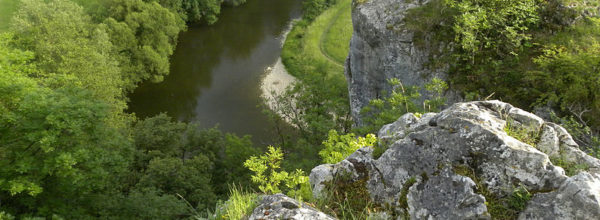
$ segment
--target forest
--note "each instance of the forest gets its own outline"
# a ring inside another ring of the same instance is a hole
[[[218,22],[222,7],[234,7],[244,4],[246,0],[44,0],[0,0],[0,219],[239,219],[251,212],[258,194],[282,192],[326,210],[342,219],[363,219],[370,210],[369,204],[353,204],[349,198],[332,198],[328,201],[313,201],[307,175],[312,168],[322,163],[337,163],[362,146],[377,146],[376,132],[381,126],[392,122],[405,113],[439,111],[444,105],[443,92],[450,88],[459,90],[467,100],[483,100],[491,94],[524,109],[551,108],[555,122],[566,127],[586,152],[595,157],[600,155],[600,118],[594,117],[600,113],[600,20],[597,15],[579,19],[579,14],[598,3],[572,0],[529,0],[507,1],[475,0],[433,0],[424,7],[411,11],[408,28],[419,34],[415,39],[427,39],[430,43],[420,42],[423,47],[439,46],[444,54],[434,54],[437,62],[452,63],[449,82],[434,80],[425,89],[437,95],[426,100],[428,108],[416,102],[419,98],[418,88],[401,88],[373,101],[363,112],[368,116],[364,127],[353,127],[344,69],[352,28],[350,13],[354,5],[364,0],[302,0],[302,18],[294,23],[281,52],[281,58],[289,72],[300,81],[276,98],[278,114],[262,106],[277,133],[274,147],[253,143],[252,138],[203,127],[194,122],[182,122],[163,113],[143,119],[127,111],[130,93],[144,82],[160,83],[170,72],[170,58],[176,48],[179,34],[192,25],[212,25]],[[583,2],[579,8],[559,8],[555,2]],[[402,83],[391,78],[390,85]],[[294,129],[283,129],[290,123]],[[440,65],[432,61],[432,69]]]

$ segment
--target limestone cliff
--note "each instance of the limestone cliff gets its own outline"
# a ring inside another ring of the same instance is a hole
[[[354,198],[367,200],[379,208],[371,215],[381,219],[488,219],[492,218],[545,219],[597,219],[600,214],[600,161],[582,152],[567,131],[560,126],[546,121],[533,114],[499,101],[457,103],[439,113],[430,113],[417,117],[409,112],[393,123],[383,126],[379,132],[379,148],[387,149],[380,155],[375,157],[373,147],[366,147],[358,150],[344,160],[336,164],[324,164],[314,168],[309,176],[314,196],[318,199],[331,199],[330,195],[346,194],[346,189],[338,186],[353,186],[352,190],[367,192],[366,197]],[[329,220],[334,218],[282,195],[264,196],[250,219],[320,219]]]
[[[413,40],[414,33],[406,29],[404,19],[408,10],[426,4],[430,0],[418,1],[392,0],[373,0],[361,1],[355,0],[353,4],[352,17],[354,32],[350,44],[350,51],[346,63],[345,72],[348,83],[352,115],[357,125],[361,125],[362,120],[359,113],[362,108],[368,104],[371,99],[380,98],[385,91],[391,91],[391,87],[386,80],[397,77],[406,86],[423,86],[435,77],[442,79],[447,79],[446,68],[437,68],[433,70],[426,67],[431,53],[428,49],[416,46]],[[458,100],[457,95],[447,94],[450,103]],[[423,99],[428,96],[428,92],[422,91]]]
[[[419,118],[412,114],[406,114],[393,123],[385,126],[379,132],[380,145],[388,149],[378,158],[373,158],[373,148],[367,147],[359,150],[340,163],[322,165],[313,169],[310,175],[314,196],[323,197],[333,184],[340,185],[334,181],[356,182],[363,183],[373,202],[387,208],[388,216],[407,217],[411,219],[489,219],[493,210],[500,206],[508,206],[517,189],[524,189],[532,195],[531,200],[525,201],[517,213],[519,219],[596,219],[600,214],[600,161],[582,152],[565,129],[558,125],[548,122],[532,114],[499,101],[458,103],[439,113],[428,113]]]

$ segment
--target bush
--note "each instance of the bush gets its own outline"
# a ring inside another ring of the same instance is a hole
[[[429,83],[425,85],[425,89],[433,94],[432,98],[423,101],[422,105],[418,105],[417,100],[422,96],[419,92],[420,88],[415,86],[405,87],[400,80],[394,78],[388,79],[388,83],[393,87],[392,93],[381,99],[372,99],[369,104],[361,110],[361,114],[364,116],[364,126],[355,129],[356,132],[360,134],[364,134],[372,132],[377,132],[383,125],[391,123],[395,121],[404,114],[411,112],[416,113],[434,112],[439,111],[446,101],[442,95],[448,88],[447,83],[440,79],[435,78]]]
[[[531,110],[536,106],[547,105],[559,110],[560,116],[573,115],[582,115],[592,129],[599,129],[600,119],[592,116],[600,114],[600,104],[597,95],[600,91],[600,82],[597,81],[600,51],[600,24],[598,16],[598,3],[580,0],[526,0],[504,1],[478,0],[434,0],[422,7],[411,9],[406,19],[407,27],[416,33],[414,38],[417,45],[434,51],[431,55],[431,68],[450,67],[450,79],[451,87],[468,95],[469,99],[480,99],[491,94],[526,110]]]
[[[366,135],[366,137],[355,137],[355,134],[351,133],[343,135],[339,135],[335,130],[331,130],[327,140],[323,142],[324,149],[319,152],[319,154],[322,158],[324,163],[333,164],[337,163],[343,160],[349,156],[357,150],[363,147],[369,146],[373,146],[377,141],[375,135],[371,134]]]
[[[254,208],[256,208],[257,204],[258,195],[257,194],[246,191],[241,187],[229,186],[229,198],[226,202],[217,204],[215,211],[213,213],[209,212],[206,219],[213,220],[225,220],[232,219],[230,220],[247,219],[252,213]],[[196,217],[199,219],[203,219],[202,217]]]
[[[252,177],[252,182],[259,184],[259,189],[266,194],[273,194],[282,192],[280,186],[283,182],[287,195],[294,197],[302,197],[301,193],[306,191],[302,190],[302,186],[308,184],[308,177],[304,175],[304,171],[298,169],[291,173],[281,170],[281,163],[283,159],[283,154],[280,148],[275,148],[269,145],[268,150],[265,154],[258,157],[254,156],[245,161],[244,166],[246,167],[255,173]],[[310,195],[306,197],[310,198]]]
[[[331,6],[337,3],[338,0],[304,0],[303,3],[303,19],[304,19],[309,22],[313,20],[318,16],[325,10]]]

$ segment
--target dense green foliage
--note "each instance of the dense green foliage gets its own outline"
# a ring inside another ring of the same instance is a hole
[[[284,191],[291,196],[299,196],[302,191],[301,187],[306,187],[308,183],[308,177],[304,175],[304,171],[300,169],[290,172],[281,169],[281,165],[284,155],[281,148],[276,148],[270,145],[267,152],[263,155],[259,156],[252,156],[244,162],[244,166],[253,172],[252,178],[252,182],[258,184],[261,191],[266,194],[273,194],[280,193]]]
[[[56,212],[67,212],[76,204],[86,206],[95,192],[111,188],[114,183],[108,174],[125,172],[131,153],[131,145],[121,129],[112,123],[109,104],[95,98],[90,91],[75,85],[63,85],[55,89],[44,86],[41,81],[27,76],[40,71],[33,65],[28,63],[33,57],[32,53],[8,48],[5,41],[0,43],[1,64],[0,69],[1,113],[0,130],[3,135],[0,138],[0,155],[2,166],[0,170],[0,196],[4,201],[2,205],[10,208],[17,212],[34,212],[49,216]],[[79,214],[75,209],[71,214]],[[67,201],[60,198],[72,198]],[[9,38],[4,35],[1,40]]]
[[[175,122],[163,114],[142,121],[122,111],[126,108],[125,94],[143,80],[150,79],[158,81],[169,71],[169,56],[173,52],[179,32],[185,29],[183,16],[177,14],[179,8],[166,8],[156,2],[135,0],[88,1],[49,0],[23,0],[14,14],[9,32],[0,36],[0,156],[0,215],[4,217],[13,216],[17,218],[32,217],[79,219],[97,218],[120,219],[162,219],[185,218],[213,207],[217,199],[224,198],[229,192],[224,182],[250,185],[250,175],[243,166],[243,160],[259,152],[251,143],[250,138],[224,134],[215,129],[200,129],[198,125]],[[194,1],[204,19],[216,20],[216,12],[205,9],[221,1]]]
[[[11,19],[14,12],[15,12],[19,2],[19,0],[0,0],[0,33],[1,33],[5,31],[9,28],[10,22]]]
[[[35,56],[35,62],[40,71],[36,75],[49,87],[56,88],[66,85],[76,85],[92,91],[96,97],[111,104],[116,107],[115,111],[120,111],[126,106],[122,99],[123,93],[121,89],[123,84],[117,62],[111,55],[111,42],[104,26],[94,24],[89,16],[85,14],[82,8],[71,2],[65,1],[56,1],[49,3],[33,0],[25,0],[21,2],[20,9],[13,19],[12,29],[15,34],[14,44],[23,49],[33,52]]]
[[[335,130],[331,130],[327,139],[323,144],[324,149],[319,152],[319,154],[322,158],[324,163],[333,164],[337,163],[343,160],[349,156],[357,150],[363,147],[372,146],[377,142],[375,135],[371,134],[366,135],[366,137],[356,137],[355,134],[351,133],[344,135],[339,135]]]
[[[282,51],[282,60],[289,73],[300,80],[283,94],[274,98],[277,104],[274,110],[282,114],[270,114],[277,125],[283,123],[290,122],[297,131],[287,132],[281,130],[281,146],[285,151],[290,153],[287,160],[282,165],[287,169],[293,169],[300,168],[308,172],[320,162],[313,159],[318,157],[322,142],[327,138],[331,129],[343,134],[348,132],[351,127],[351,122],[346,83],[343,73],[343,67],[323,53],[321,45],[328,28],[338,19],[335,15],[352,1],[347,0],[341,1],[337,4],[333,1],[307,0],[304,3],[304,18],[296,23],[287,38]],[[310,17],[306,11],[315,10],[323,14],[317,17]],[[340,36],[337,30],[332,30],[333,36]]]
[[[599,22],[597,15],[598,4],[587,1],[569,0],[530,0],[508,1],[460,0],[437,0],[429,3],[424,7],[410,11],[407,21],[410,28],[416,31],[415,41],[422,41],[422,47],[436,47],[433,51],[441,51],[441,54],[432,54],[433,60],[431,67],[436,68],[443,67],[450,63],[451,87],[464,92],[467,98],[475,99],[492,95],[529,110],[537,106],[551,106],[563,115],[578,115],[592,127],[596,128],[600,125],[600,121],[592,115],[599,114],[598,93],[598,43],[600,39]],[[425,40],[432,42],[425,46]]]
[[[220,9],[222,0],[144,0],[150,2],[157,2],[161,5],[172,10],[177,12],[181,17],[184,21],[195,23],[201,22],[205,22],[209,24],[212,24],[216,22],[220,13]],[[240,4],[236,2],[235,4]]]
[[[110,38],[114,46],[115,56],[119,62],[127,85],[132,86],[144,80],[150,79],[155,82],[161,82],[164,75],[169,74],[169,56],[173,53],[179,32],[185,28],[183,20],[182,20],[168,10],[155,3],[146,3],[140,0],[135,1],[131,0],[115,0],[108,9],[109,13],[109,17],[104,21],[107,27]]]
[[[363,198],[368,197],[364,179],[343,186],[343,181],[334,180],[328,185],[330,193],[328,201],[313,201],[305,173],[321,162],[316,159],[320,154],[326,163],[338,162],[359,148],[375,145],[375,136],[357,137],[351,131],[348,98],[342,64],[351,31],[349,11],[352,5],[350,0],[304,0],[304,17],[290,33],[282,53],[282,59],[290,73],[301,80],[276,98],[278,115],[270,112],[280,138],[282,149],[270,147],[265,155],[260,155],[248,136],[242,137],[223,133],[216,129],[201,129],[198,124],[178,122],[163,114],[144,119],[123,112],[126,107],[126,94],[147,79],[158,83],[169,71],[169,57],[174,51],[179,33],[186,29],[185,22],[211,24],[217,21],[223,0],[23,0],[17,5],[16,1],[0,0],[0,25],[11,16],[11,27],[0,26],[0,49],[0,219],[32,217],[78,219],[173,219],[203,216],[205,210],[217,210],[208,218],[233,219],[245,217],[255,204],[254,183],[262,193],[286,192],[290,196],[307,199],[341,218],[363,218],[378,207]],[[551,106],[572,117],[557,118],[587,151],[597,156],[599,140],[596,135],[600,121],[592,116],[599,114],[600,20],[588,9],[599,5],[588,1],[566,0],[528,0],[506,1],[474,0],[438,0],[410,12],[408,27],[416,31],[417,45],[424,47],[439,47],[440,54],[431,54],[437,61],[451,63],[451,87],[464,91],[468,97],[475,98],[493,94],[522,107]],[[397,80],[389,80],[395,89],[381,99],[373,100],[365,110],[367,126],[353,130],[359,135],[372,132],[408,112],[438,111],[445,101],[440,94],[449,87],[439,79],[424,88],[436,95],[419,106],[413,101],[420,97],[418,88],[405,87]],[[492,214],[498,217],[522,208],[531,195],[524,189],[517,189],[506,201],[490,198]],[[570,168],[569,175],[584,168],[553,157],[553,162]],[[228,0],[225,4],[238,5],[246,0]],[[431,68],[445,67],[444,63],[432,62]],[[292,123],[292,130],[282,129],[282,123]],[[486,195],[485,189],[477,182],[479,193]],[[559,7],[564,2],[576,7]],[[228,202],[219,203],[230,194]],[[520,131],[509,131],[519,137]]]

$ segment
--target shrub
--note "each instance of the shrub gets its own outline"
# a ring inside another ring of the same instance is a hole
[[[269,145],[268,150],[265,154],[258,157],[254,156],[245,161],[244,166],[246,167],[256,174],[251,176],[253,182],[259,184],[259,189],[266,194],[273,194],[283,192],[280,188],[281,183],[284,183],[285,188],[288,195],[295,197],[301,196],[300,192],[304,192],[307,190],[302,190],[302,185],[306,185],[308,182],[308,177],[304,175],[304,171],[298,169],[291,173],[281,170],[281,163],[283,159],[283,153],[280,148],[275,148]]]
[[[344,135],[339,135],[335,130],[331,130],[327,140],[323,142],[324,149],[319,152],[319,154],[322,158],[324,163],[334,164],[339,162],[343,160],[349,156],[357,150],[363,147],[369,146],[373,146],[377,140],[374,134],[369,134],[365,137],[356,137],[355,134],[351,133]]]
[[[376,131],[386,124],[392,123],[404,114],[411,112],[415,113],[436,112],[444,105],[446,101],[442,94],[449,88],[446,82],[436,77],[430,82],[425,85],[425,90],[429,92],[433,95],[430,99],[426,99],[421,103],[417,104],[418,100],[421,96],[419,92],[420,88],[415,86],[405,87],[400,80],[396,78],[388,79],[388,83],[393,87],[391,94],[382,99],[372,99],[369,104],[361,110],[361,114],[365,117],[363,126],[354,130],[358,133],[363,134]]]
[[[248,218],[251,214],[254,208],[256,208],[257,204],[258,195],[257,194],[246,191],[241,187],[229,186],[230,193],[229,194],[229,198],[226,202],[217,204],[217,206],[214,212],[209,212],[207,218],[196,217],[198,219],[221,220],[235,220]]]

